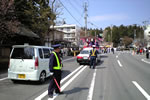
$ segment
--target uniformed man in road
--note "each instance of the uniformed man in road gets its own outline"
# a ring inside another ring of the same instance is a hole
[[[146,58],[149,59],[149,48],[146,48]]]
[[[61,45],[59,44],[55,44],[57,45],[52,45],[53,49],[54,47],[54,52],[53,50],[50,56],[49,67],[49,69],[52,74],[52,80],[51,78],[50,83],[48,89],[48,94],[50,98],[53,98],[53,94],[55,89],[55,93],[58,94],[62,94],[64,93],[60,91],[60,85],[61,77],[61,73],[62,63],[60,58],[60,54],[59,54],[61,49]]]
[[[91,68],[95,69],[96,61],[98,51],[97,51],[95,47],[97,46],[93,45],[93,48],[90,53],[90,68]]]

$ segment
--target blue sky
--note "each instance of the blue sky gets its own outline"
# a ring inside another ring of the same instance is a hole
[[[58,20],[60,20],[64,19],[67,23],[68,24],[76,24],[81,27],[83,27],[85,26],[84,17],[84,3],[87,2],[88,6],[88,10],[87,15],[88,13],[88,17],[87,19],[88,23],[87,27],[90,28],[102,28],[104,29],[109,26],[114,25],[119,26],[122,24],[126,26],[129,25],[137,24],[139,25],[143,25],[142,21],[150,21],[150,0],[60,0],[63,4],[65,7],[65,9],[62,5],[63,10],[62,11],[63,15],[60,15]],[[69,11],[71,14],[71,15],[67,12]],[[89,23],[93,23],[93,25],[91,24]]]

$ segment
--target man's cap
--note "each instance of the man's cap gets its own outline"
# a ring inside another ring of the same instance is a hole
[[[57,48],[61,47],[61,44],[54,44],[56,45],[52,45],[52,46],[54,49]]]

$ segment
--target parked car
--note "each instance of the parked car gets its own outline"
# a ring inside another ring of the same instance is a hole
[[[8,72],[8,78],[12,80],[14,83],[17,80],[25,80],[38,81],[42,83],[45,82],[46,77],[50,76],[49,65],[49,60],[50,54],[53,49],[54,48],[49,47],[39,46],[21,45],[14,45],[11,52],[10,57]]]
[[[80,65],[83,64],[90,64],[90,51],[94,48],[84,48],[77,56],[77,61]],[[99,50],[96,51],[98,51],[97,60],[96,58],[96,63],[98,63],[101,59]]]

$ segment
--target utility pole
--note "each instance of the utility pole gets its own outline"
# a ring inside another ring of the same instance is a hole
[[[136,29],[134,29],[134,41],[133,42],[135,46],[136,43]]]
[[[85,15],[84,20],[85,18],[85,37],[87,33],[87,3],[85,1],[84,9]]]
[[[95,45],[96,43],[96,30],[95,32]]]
[[[54,44],[55,37],[54,30],[54,18],[55,20],[54,15],[54,9],[53,11],[54,7],[54,4],[56,0],[53,0],[52,3],[51,13],[52,12],[51,18],[52,30],[52,44]]]
[[[112,33],[113,25],[111,25],[111,44],[112,42]]]
[[[136,38],[136,29],[134,29],[134,42]]]

